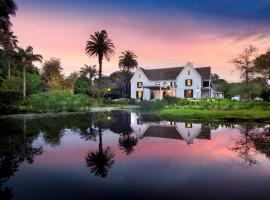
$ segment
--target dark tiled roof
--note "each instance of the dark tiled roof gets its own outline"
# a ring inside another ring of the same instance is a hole
[[[180,73],[183,69],[185,67],[172,67],[174,68],[169,68],[151,69],[147,69],[141,68],[149,80],[174,80]],[[210,79],[211,69],[211,67],[202,67],[194,69],[201,75],[202,79]]]
[[[172,126],[167,126],[151,125],[151,127],[150,125],[144,134],[143,137],[156,137],[161,138],[174,139],[178,139],[182,140],[182,138],[180,134],[176,129],[176,127]]]

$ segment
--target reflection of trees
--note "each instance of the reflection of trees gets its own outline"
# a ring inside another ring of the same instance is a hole
[[[121,149],[128,155],[129,155],[134,151],[134,147],[137,145],[138,141],[136,137],[130,135],[132,134],[128,133],[124,133],[126,134],[121,134],[121,136],[119,138],[119,143],[120,149]]]
[[[109,146],[105,148],[103,148],[102,135],[102,125],[101,127],[102,121],[98,121],[96,124],[98,129],[99,137],[99,148],[95,150],[90,150],[87,154],[85,159],[87,164],[87,166],[90,170],[90,172],[95,174],[97,176],[106,177],[110,168],[111,168],[114,163],[115,162],[114,157],[115,156],[113,152]]]
[[[270,157],[270,140],[269,127],[262,125],[261,126],[252,124],[251,123],[247,123],[242,125],[238,128],[241,134],[241,137],[230,150],[237,152],[242,159],[247,163],[250,165],[254,165],[257,162],[255,157],[256,155],[256,150],[260,152],[265,154],[266,156]]]
[[[21,164],[26,161],[31,164],[34,160],[34,156],[39,155],[43,153],[42,147],[36,147],[32,145],[33,141],[38,135],[33,135],[27,134],[27,128],[25,119],[24,121],[18,120],[10,121],[0,120],[0,133],[1,131],[0,140],[0,195],[0,199],[11,199],[13,195],[12,188],[4,187],[5,183],[9,178],[15,174]],[[8,129],[9,125],[13,125],[11,130],[10,132]]]

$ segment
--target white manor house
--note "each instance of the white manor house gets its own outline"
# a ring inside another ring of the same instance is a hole
[[[181,98],[193,99],[212,98],[223,98],[223,93],[216,91],[212,88],[211,79],[211,67],[200,67],[196,68],[190,63],[189,63],[182,67],[165,68],[155,69],[147,69],[139,67],[134,74],[131,80],[131,98],[136,99],[142,99],[146,100],[155,99],[163,99],[166,95]]]

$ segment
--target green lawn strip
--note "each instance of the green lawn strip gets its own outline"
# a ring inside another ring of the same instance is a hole
[[[233,120],[261,120],[270,121],[270,111],[250,110],[203,110],[187,109],[183,109],[167,108],[169,109],[164,109],[160,110],[158,114],[161,118],[166,119],[174,120],[185,119],[197,119],[226,120],[224,121]]]

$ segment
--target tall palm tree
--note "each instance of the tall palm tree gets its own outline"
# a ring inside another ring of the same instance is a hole
[[[0,32],[0,46],[2,46],[3,47],[5,51],[4,51],[6,59],[7,67],[8,65],[8,78],[10,78],[11,70],[11,65],[12,59],[15,53],[14,51],[17,46],[18,41],[16,36],[10,31],[6,31],[8,32]]]
[[[91,57],[98,57],[99,67],[99,76],[98,87],[100,87],[100,81],[102,74],[102,64],[104,56],[109,62],[110,57],[115,53],[115,47],[112,41],[108,36],[107,32],[104,30],[100,31],[101,32],[98,31],[93,34],[95,35],[90,35],[90,37],[86,44],[85,50],[87,55],[88,55]]]
[[[92,80],[96,75],[97,74],[96,65],[91,65],[93,66],[89,65],[86,65],[80,69],[80,71],[81,75],[88,76],[89,80],[90,79],[92,85]]]
[[[122,52],[122,54],[119,58],[119,67],[122,71],[126,72],[130,72],[129,71],[138,67],[138,63],[136,59],[137,57],[137,56],[134,52],[130,50],[125,50],[127,51]]]
[[[123,133],[119,138],[119,143],[120,149],[121,149],[127,154],[125,155],[129,155],[134,151],[134,147],[137,145],[138,141],[137,138],[136,138],[133,136],[131,136],[131,133],[127,132],[129,133]]]
[[[23,68],[23,97],[25,100],[26,96],[26,67],[30,65],[34,62],[36,61],[38,62],[42,62],[43,57],[39,54],[34,54],[32,46],[28,46],[26,49],[20,48],[18,48],[18,56],[21,61]]]
[[[14,1],[12,0],[0,0],[0,31],[8,31],[10,30],[10,26],[12,25],[10,21],[10,15],[13,16],[15,16],[17,8],[17,7]]]

